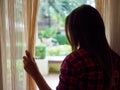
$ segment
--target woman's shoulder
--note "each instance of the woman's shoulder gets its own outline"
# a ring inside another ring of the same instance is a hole
[[[72,52],[68,55],[66,56],[65,60],[68,60],[66,61],[72,62],[84,60],[84,58],[85,58],[91,54],[87,52],[89,51],[84,50],[86,49],[81,48]]]
[[[74,67],[74,70],[75,68],[77,72],[78,71],[83,70],[81,71],[88,69],[88,68],[92,68],[95,67],[96,68],[98,64],[93,61],[93,57],[91,53],[86,50],[82,48],[80,49],[79,49],[75,51],[74,51],[67,56],[66,57],[63,62],[62,64],[62,68],[63,68],[67,67],[65,66]]]

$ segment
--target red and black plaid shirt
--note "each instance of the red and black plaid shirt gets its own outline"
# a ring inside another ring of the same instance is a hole
[[[73,52],[65,58],[65,59],[62,64],[60,72],[61,73],[59,77],[60,79],[59,83],[57,87],[57,90],[104,90],[105,85],[104,82],[103,74],[101,69],[98,63],[91,59],[93,57],[90,54],[83,49],[79,49],[79,50]],[[117,63],[117,65],[115,65],[116,68],[114,68],[114,74],[115,86],[113,90],[120,90],[120,63]],[[115,59],[114,58],[113,66],[114,64],[114,62],[118,61],[119,62],[120,62],[120,56],[119,58],[116,54],[114,57]]]

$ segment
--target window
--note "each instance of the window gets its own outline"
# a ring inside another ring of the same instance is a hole
[[[71,52],[71,49],[65,35],[64,28],[65,17],[75,8],[82,4],[86,3],[87,4],[91,4],[89,5],[95,6],[94,0],[40,0],[40,4],[38,16],[38,23],[37,34],[36,39],[37,37],[36,44],[36,59],[37,57],[40,58],[45,58],[46,54],[48,56],[65,56]],[[40,51],[40,46],[41,48],[41,54]]]
[[[48,73],[48,77],[47,76],[44,77],[46,78],[49,84],[55,88],[57,84],[58,80],[58,75],[61,63],[65,56],[69,54],[71,52],[71,48],[67,40],[64,30],[64,25],[66,16],[74,9],[82,4],[89,4],[95,7],[95,1],[93,0],[40,0],[40,5],[38,13],[38,24],[36,38],[36,51],[35,56],[36,54],[36,59],[48,60],[48,67],[46,68],[49,68]],[[51,79],[49,78],[47,78],[50,77],[53,79],[52,80],[54,80],[55,80],[53,84],[49,82]],[[55,78],[52,78],[52,76],[53,75]],[[45,68],[44,66],[44,70],[45,72]],[[57,75],[54,74],[57,73]],[[41,71],[43,71],[42,69]]]

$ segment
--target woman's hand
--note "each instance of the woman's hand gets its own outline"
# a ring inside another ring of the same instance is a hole
[[[39,70],[35,61],[35,60],[30,53],[30,51],[29,53],[26,49],[25,54],[26,52],[26,56],[23,56],[24,69],[25,69],[28,74],[30,74],[34,79],[36,76],[39,72]]]
[[[39,70],[36,63],[34,59],[30,53],[30,51],[29,53],[26,49],[25,53],[26,51],[26,56],[23,56],[23,58],[24,68],[28,74],[30,74],[35,81],[38,86],[40,90],[51,90],[51,89],[44,79],[40,72],[39,71]]]

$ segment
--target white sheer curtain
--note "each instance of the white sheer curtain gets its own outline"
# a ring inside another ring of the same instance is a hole
[[[104,20],[106,28],[106,34],[111,47],[120,55],[120,0],[96,0],[96,7],[101,14]]]
[[[1,55],[0,59],[2,63],[2,73],[3,89],[0,88],[0,90],[25,90],[25,82],[23,66],[22,59],[23,54],[24,56],[24,51],[26,47],[25,35],[23,19],[23,13],[22,0],[0,0],[0,33],[0,47],[1,45],[0,49]]]
[[[22,58],[24,54],[25,55],[24,51],[27,49],[29,50],[32,55],[34,55],[34,47],[35,39],[36,27],[36,23],[38,7],[38,0],[0,0],[0,71],[2,75],[0,77],[1,81],[0,82],[0,90],[34,90],[36,89],[33,81],[29,75],[28,74],[26,79],[25,76],[27,75],[25,75],[23,67],[23,62]]]

